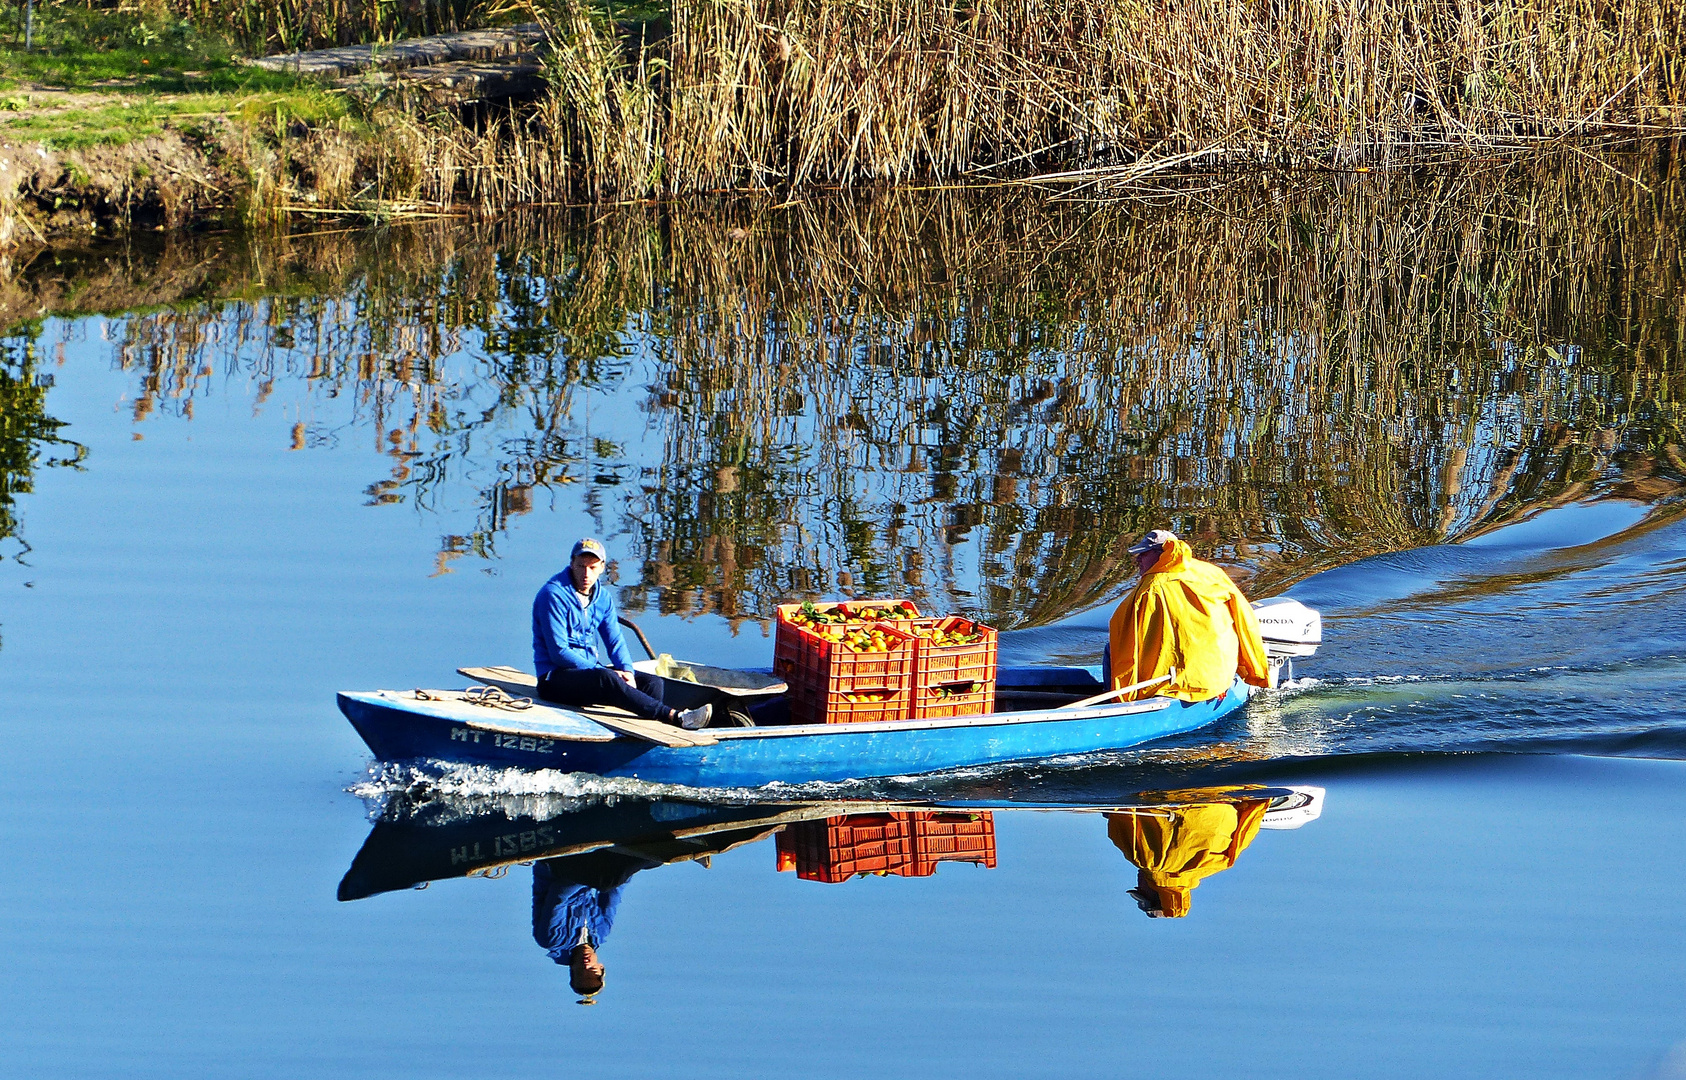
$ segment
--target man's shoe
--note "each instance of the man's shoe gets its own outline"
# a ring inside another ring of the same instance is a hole
[[[707,726],[712,716],[712,704],[706,704],[695,708],[678,713],[679,726],[687,730],[699,730]]]

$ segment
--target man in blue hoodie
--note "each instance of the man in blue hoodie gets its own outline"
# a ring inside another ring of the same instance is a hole
[[[595,539],[580,539],[572,549],[569,568],[551,578],[536,595],[532,610],[533,646],[540,699],[565,706],[615,705],[639,716],[695,730],[707,725],[713,708],[709,704],[681,712],[663,704],[661,679],[632,669],[630,654],[619,628],[618,615],[612,596],[598,581],[607,561],[604,546]],[[601,663],[598,644],[607,651],[609,664]]]

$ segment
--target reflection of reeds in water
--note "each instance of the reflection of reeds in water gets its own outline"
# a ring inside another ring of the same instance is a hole
[[[1681,479],[1680,392],[1683,191],[1678,176],[1627,160],[1645,188],[1602,168],[1311,181],[1298,190],[1251,178],[1162,209],[1050,203],[1027,194],[892,197],[710,215],[631,207],[588,221],[513,219],[496,226],[392,234],[393,252],[351,254],[340,296],[129,319],[122,353],[166,394],[215,351],[254,365],[284,324],[293,336],[287,362],[329,387],[355,383],[377,438],[398,460],[377,494],[425,500],[451,471],[494,460],[501,480],[483,491],[481,526],[446,540],[444,556],[488,550],[504,515],[532,506],[534,489],[591,481],[597,508],[619,491],[642,568],[637,583],[622,577],[625,606],[757,618],[784,597],[840,592],[907,595],[935,608],[966,607],[1008,624],[1044,622],[1117,593],[1131,572],[1122,547],[1141,528],[1166,524],[1253,574],[1256,594],[1354,557],[1470,534],[1549,503],[1627,483],[1654,497]],[[613,475],[623,449],[594,447],[574,410],[576,388],[627,385],[634,342],[648,341],[649,406],[662,449],[630,456],[639,479]],[[482,335],[480,372],[448,385],[434,358]],[[482,446],[474,432],[518,412],[527,435]],[[213,348],[176,326],[196,321],[226,337]]]
[[[827,570],[848,570],[854,591],[941,595],[972,575],[943,580],[961,537],[973,539],[978,594],[961,602],[999,617],[1042,620],[1103,599],[1129,572],[1122,542],[1148,524],[1170,524],[1259,573],[1264,590],[1335,562],[1457,535],[1582,490],[1609,465],[1631,423],[1665,442],[1678,441],[1671,401],[1680,331],[1666,300],[1679,289],[1677,183],[1649,195],[1584,175],[1570,183],[1515,177],[1511,189],[1474,180],[1329,188],[1296,196],[1242,184],[1211,211],[1097,214],[1028,203],[883,201],[869,215],[785,216],[761,226],[799,234],[776,244],[731,242],[721,227],[674,228],[676,273],[701,312],[672,329],[670,386],[709,424],[676,424],[670,437],[671,500],[648,517],[714,528],[728,521],[795,522],[756,556],[747,591],[758,599],[840,586]],[[686,511],[686,493],[729,459],[736,491]],[[700,536],[674,569],[653,580],[710,578]],[[733,604],[732,593],[664,591],[666,603]],[[822,559],[804,561],[800,527],[820,533]],[[778,450],[809,441],[824,448],[784,465]],[[759,470],[745,467],[743,446],[767,446]],[[811,421],[780,408],[790,396],[811,404]],[[770,499],[751,503],[757,471]],[[1625,326],[1604,323],[1616,302]]]
[[[19,555],[29,549],[20,534],[18,497],[32,491],[35,472],[41,467],[74,466],[86,455],[84,446],[59,436],[64,424],[45,411],[50,376],[44,378],[31,345],[13,340],[0,347],[0,558]]]

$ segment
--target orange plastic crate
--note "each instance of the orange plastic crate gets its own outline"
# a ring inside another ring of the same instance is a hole
[[[793,617],[805,606],[801,603],[779,604],[776,609],[774,655],[774,669],[780,677],[788,679],[801,663],[801,656],[812,644],[802,636],[811,628],[794,622]],[[838,610],[851,613],[869,609],[896,607],[905,603],[917,614],[917,607],[901,599],[882,599],[815,603],[815,608],[823,612]],[[904,628],[914,620],[880,620],[899,628]]]
[[[917,651],[913,637],[885,624],[870,624],[880,629],[894,644],[889,652],[858,652],[844,643],[801,628],[795,628],[802,638],[802,648],[793,655],[791,663],[780,673],[789,685],[790,721],[802,724],[905,720],[911,712]]]
[[[832,612],[840,609],[847,614],[857,614],[866,609],[900,608],[904,605],[914,612],[913,618],[919,618],[917,606],[906,600],[894,598],[890,599],[873,599],[830,602],[814,602],[813,606],[820,612]],[[788,603],[777,606],[776,617],[779,622],[795,624],[791,620],[803,607],[804,603]],[[870,616],[860,621],[885,622],[894,623],[901,620],[884,618],[880,616]]]
[[[917,621],[908,629],[912,632],[928,629],[944,631],[958,629],[967,633],[977,632],[981,638],[978,642],[962,645],[936,646],[926,637],[918,637],[919,658],[915,675],[921,687],[961,684],[988,684],[992,694],[997,672],[998,634],[995,629],[957,616],[942,619]]]
[[[910,715],[915,719],[930,719],[987,714],[995,711],[998,635],[993,628],[956,616],[946,618],[918,620],[908,629],[917,635],[922,630],[959,630],[980,635],[980,640],[970,644],[939,646],[923,635],[918,638],[919,657],[916,667],[914,698]]]
[[[950,684],[943,686],[917,686],[913,694],[913,700],[912,719],[937,719],[962,716],[986,715],[994,711],[995,687],[993,682],[982,684]],[[967,686],[974,687],[968,693],[960,689]]]

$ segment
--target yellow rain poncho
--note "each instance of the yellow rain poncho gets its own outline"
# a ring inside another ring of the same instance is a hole
[[[1233,866],[1238,856],[1255,838],[1270,802],[1265,798],[1204,803],[1156,809],[1107,814],[1109,838],[1139,871],[1138,888],[1152,891],[1164,916],[1181,917],[1189,912],[1191,891],[1205,878]]]
[[[1112,684],[1113,689],[1152,679],[1175,668],[1178,678],[1169,690],[1163,684],[1125,695],[1124,701],[1162,693],[1189,701],[1208,700],[1229,690],[1238,672],[1245,681],[1261,688],[1271,685],[1270,670],[1256,617],[1246,598],[1221,568],[1193,557],[1187,544],[1175,538],[1164,546],[1156,562],[1141,578],[1131,596],[1119,605],[1109,623]]]

